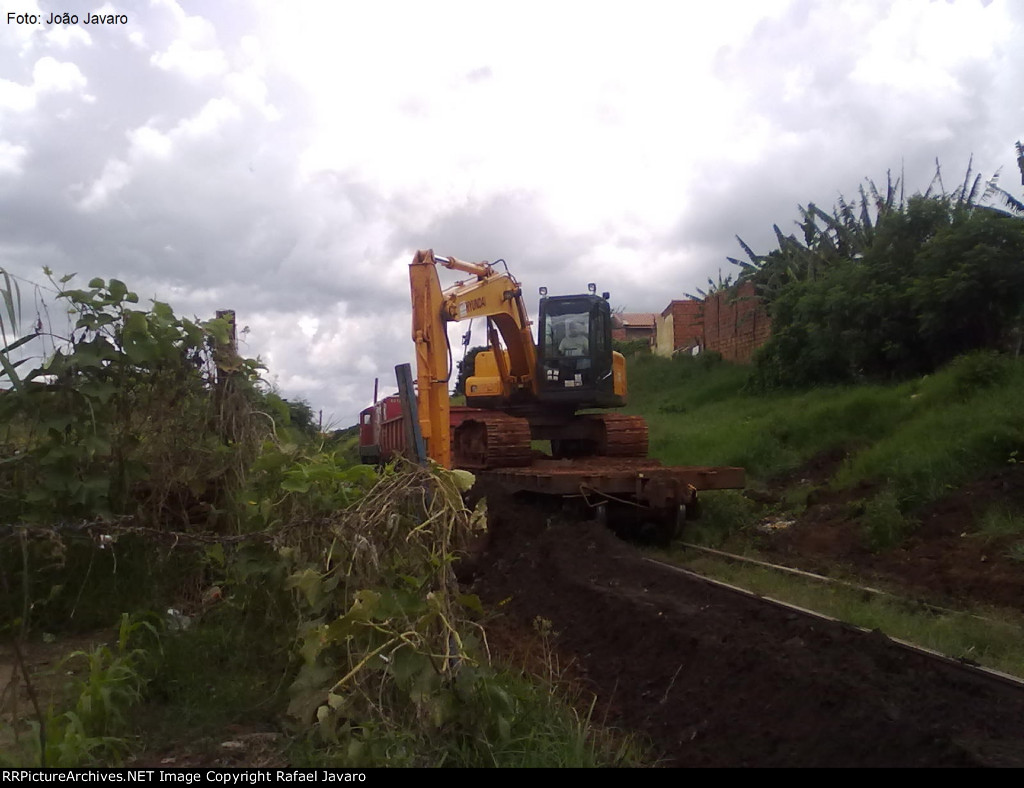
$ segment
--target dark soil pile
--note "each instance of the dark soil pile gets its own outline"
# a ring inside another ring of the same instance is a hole
[[[597,697],[597,720],[647,737],[666,766],[911,767],[1001,765],[1024,766],[1024,691],[984,678],[978,678],[895,647],[882,635],[869,635],[837,624],[811,620],[705,584],[653,564],[596,523],[571,523],[492,489],[488,496],[491,533],[486,550],[475,560],[472,585],[491,610],[500,611],[492,627],[529,632],[537,616],[551,622],[554,644],[563,662],[572,660],[575,674]]]

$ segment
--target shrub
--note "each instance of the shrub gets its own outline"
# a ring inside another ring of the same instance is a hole
[[[874,551],[879,551],[891,548],[900,543],[912,530],[916,523],[904,515],[901,509],[899,500],[891,487],[887,487],[865,503],[861,519],[868,548]]]
[[[967,401],[977,392],[1006,382],[1012,373],[1011,363],[997,352],[989,350],[979,350],[956,358],[949,365],[948,369],[951,374],[952,392],[956,399]]]

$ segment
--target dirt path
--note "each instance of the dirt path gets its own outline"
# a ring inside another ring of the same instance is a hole
[[[645,734],[668,766],[1024,766],[1024,693],[987,683],[894,648],[882,635],[867,635],[832,623],[816,623],[657,568],[595,523],[562,524],[521,503],[491,491],[491,542],[477,563],[474,589],[516,629],[528,628],[537,616],[550,621],[562,660],[574,660],[576,672],[597,696],[599,717],[614,726]]]

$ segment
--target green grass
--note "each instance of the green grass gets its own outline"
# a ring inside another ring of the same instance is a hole
[[[287,758],[293,765],[365,768],[381,766],[534,767],[586,767],[650,765],[650,758],[636,739],[601,727],[582,697],[571,697],[548,679],[502,669],[484,680],[485,691],[474,690],[466,695],[464,712],[480,725],[461,725],[459,737],[426,721],[414,728],[400,724],[367,726],[340,744],[331,744],[307,732],[286,738]],[[157,750],[171,741],[188,751],[213,747],[234,726],[267,730],[280,729],[294,672],[287,639],[268,631],[260,632],[260,620],[240,621],[235,611],[226,608],[221,612],[215,610],[193,628],[164,636],[162,668],[150,687],[149,702],[135,714],[136,729],[143,732],[144,748]],[[466,729],[479,732],[477,736],[465,736]]]
[[[938,388],[944,380],[924,381],[924,390],[904,420],[892,432],[855,455],[837,479],[839,486],[849,487],[864,479],[889,479],[904,506],[922,504],[936,499],[952,488],[961,485],[982,470],[1006,466],[1017,451],[1024,449],[1024,414],[1019,406],[1019,393],[1024,380],[1023,367],[1018,363],[1012,378],[1001,384],[975,393],[965,401],[928,395],[930,385]]]
[[[582,704],[582,697],[569,698],[561,688],[547,684],[543,679],[504,669],[488,680],[489,690],[484,696],[495,699],[505,711],[497,726],[482,725],[475,736],[455,735],[427,724],[413,730],[406,728],[373,730],[340,746],[315,745],[311,741],[297,742],[291,753],[291,760],[295,766],[321,766],[345,768],[404,767],[509,768],[573,768],[634,767],[652,765],[652,756],[636,737],[602,727],[593,717],[593,704]],[[482,719],[495,721],[494,709],[484,709]]]
[[[889,482],[903,512],[935,499],[985,469],[1003,466],[1024,454],[1024,413],[1017,402],[1024,384],[1024,362],[1000,361],[999,372],[972,386],[963,365],[954,364],[932,376],[895,385],[842,386],[807,391],[754,394],[743,392],[749,368],[723,363],[709,365],[688,357],[669,360],[653,356],[637,358],[629,367],[630,411],[643,414],[649,422],[652,455],[671,465],[742,465],[753,481],[769,479],[798,468],[822,452],[843,448],[851,457],[835,476],[835,485],[844,489],[864,481]]]
[[[275,725],[287,701],[284,690],[289,673],[289,656],[286,643],[277,638],[279,648],[272,648],[275,638],[269,633],[256,638],[225,616],[183,632],[170,633],[165,637],[163,667],[150,689],[151,702],[143,712],[147,728],[158,738],[186,740],[222,733],[225,727],[235,723]]]
[[[651,425],[651,454],[671,464],[723,464],[744,466],[755,477],[766,478],[794,469],[818,453],[842,447],[856,446],[889,433],[913,407],[902,387],[869,386],[822,389],[796,393],[749,394],[742,391],[748,375],[748,368],[724,363],[708,367],[688,357],[670,360],[653,357],[642,359],[630,368],[631,409],[644,414]]]
[[[722,545],[729,538],[750,524],[756,518],[757,506],[738,491],[724,490],[703,493],[699,498],[700,508],[700,518],[686,523],[686,541],[693,543],[713,547]]]
[[[1024,535],[1024,513],[1002,504],[996,504],[987,508],[981,517],[978,532],[980,536],[993,538],[1005,536]]]

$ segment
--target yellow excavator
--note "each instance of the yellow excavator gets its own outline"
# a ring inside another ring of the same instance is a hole
[[[608,294],[598,295],[592,283],[587,294],[548,297],[545,287],[540,289],[539,340],[535,342],[519,282],[506,270],[499,270],[496,264],[467,262],[426,251],[418,251],[409,267],[413,310],[412,336],[415,343],[418,418],[429,456],[443,466],[473,469],[508,468],[527,466],[535,459],[530,441],[550,441],[553,459],[599,457],[646,458],[648,446],[648,428],[642,417],[605,413],[580,413],[587,410],[625,406],[627,387],[625,357],[612,349],[612,323]],[[452,411],[449,396],[452,366],[447,323],[485,317],[489,348],[476,354],[474,375],[466,379],[466,407]],[[438,266],[469,275],[443,290],[438,274]]]

